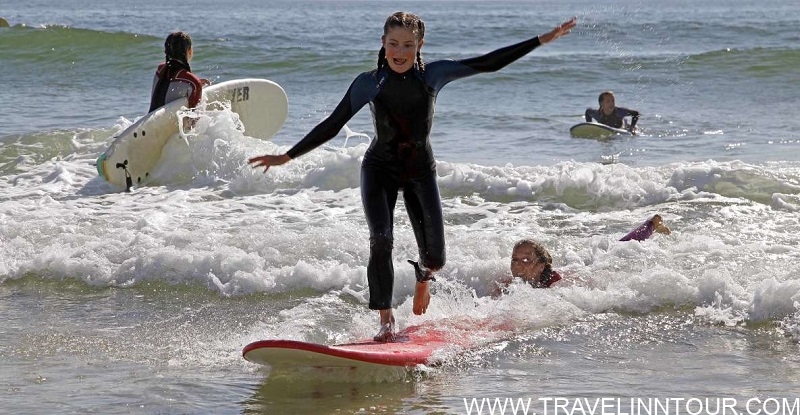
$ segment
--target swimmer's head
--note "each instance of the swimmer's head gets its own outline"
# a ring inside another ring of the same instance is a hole
[[[543,273],[551,271],[552,261],[551,255],[543,245],[535,241],[528,239],[524,239],[515,244],[512,252],[511,265],[511,270],[513,277],[518,278],[530,283],[537,284],[540,280]]]
[[[614,95],[612,91],[604,91],[599,95],[598,100],[599,105],[601,111],[606,110],[609,115],[615,107],[615,99]]]

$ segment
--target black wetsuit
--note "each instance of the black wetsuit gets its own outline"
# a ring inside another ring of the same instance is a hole
[[[368,268],[368,279],[370,291],[370,309],[391,309],[394,278],[392,258],[393,238],[393,215],[398,193],[402,188],[405,203],[418,245],[421,265],[431,270],[437,270],[445,264],[445,246],[441,202],[436,180],[435,162],[429,139],[434,113],[435,99],[442,87],[454,80],[480,73],[497,71],[541,45],[537,37],[476,57],[457,61],[445,60],[430,62],[421,71],[417,66],[402,74],[395,73],[388,66],[359,74],[331,115],[319,124],[287,153],[293,159],[308,152],[336,136],[346,123],[368,102],[373,115],[376,135],[363,158],[361,176],[362,200],[370,232],[370,258]]]

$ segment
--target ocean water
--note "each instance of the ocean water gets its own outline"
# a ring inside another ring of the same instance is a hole
[[[642,413],[640,402],[674,403],[672,413],[800,413],[800,247],[800,121],[795,113],[800,101],[800,3],[788,1],[622,1],[605,4],[586,0],[373,2],[363,1],[192,2],[189,9],[162,2],[10,0],[0,10],[10,27],[0,28],[0,300],[0,413],[134,414],[387,413],[430,414],[500,413],[499,403],[532,401],[528,409],[505,407],[505,413],[589,413],[590,403],[611,402],[607,413]],[[401,373],[361,374],[279,374],[242,360],[241,349],[252,341],[277,337],[336,344],[369,336],[377,329],[377,315],[367,309],[366,265],[369,246],[358,186],[359,164],[373,131],[369,110],[362,110],[334,140],[296,161],[263,174],[246,166],[247,157],[284,151],[333,110],[356,74],[374,67],[384,18],[398,9],[419,13],[427,23],[424,60],[474,56],[540,34],[573,15],[580,25],[569,36],[542,47],[501,71],[452,82],[439,95],[432,137],[445,215],[448,263],[438,276],[428,314],[412,315],[413,271],[404,261],[416,258],[416,245],[402,203],[397,204],[395,240],[396,312],[400,327],[418,324],[497,328],[470,333],[476,349],[445,351],[438,365]],[[98,178],[93,163],[118,133],[147,111],[153,70],[162,57],[163,37],[177,29],[191,32],[195,47],[194,72],[216,81],[252,77],[271,79],[284,87],[291,103],[285,126],[270,142],[248,137],[232,127],[226,111],[204,114],[188,144],[171,140],[152,184],[127,194]],[[500,300],[487,297],[487,285],[508,272],[512,244],[523,237],[545,242],[565,280],[561,287],[541,291],[517,284]],[[618,105],[640,110],[640,136],[601,141],[569,138],[568,130],[604,90],[614,90]],[[622,234],[659,212],[673,232],[642,242],[618,242]]]

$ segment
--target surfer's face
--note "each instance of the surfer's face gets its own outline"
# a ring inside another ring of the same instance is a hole
[[[544,269],[545,263],[539,262],[534,249],[531,245],[524,244],[519,246],[512,252],[511,267],[512,275],[517,278],[520,278],[527,282],[537,281]]]
[[[613,95],[609,94],[603,97],[601,104],[601,110],[604,114],[609,115],[613,113],[615,109],[615,99]]]
[[[421,48],[424,42],[422,39],[418,40],[416,35],[412,29],[403,27],[393,27],[388,30],[386,34],[382,38],[382,43],[385,50],[385,58],[389,66],[394,72],[403,73],[411,69],[416,61],[417,53]]]

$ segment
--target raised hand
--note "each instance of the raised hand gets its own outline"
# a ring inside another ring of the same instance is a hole
[[[539,35],[539,39],[542,44],[548,43],[562,36],[569,34],[576,25],[576,17],[573,18],[559,25],[549,32]]]

